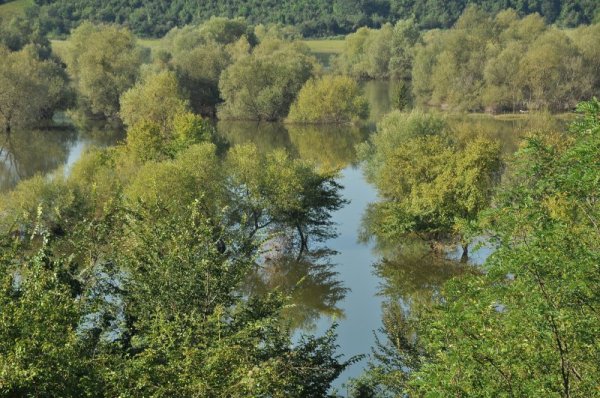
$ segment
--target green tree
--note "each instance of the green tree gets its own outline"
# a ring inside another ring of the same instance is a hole
[[[120,101],[121,105],[120,117],[127,126],[133,126],[143,121],[155,123],[164,135],[173,129],[173,119],[176,115],[184,113],[189,110],[189,104],[181,92],[180,86],[176,76],[173,72],[165,71],[155,75],[151,74],[145,76],[144,80],[140,82],[123,94]]]
[[[296,230],[301,251],[308,248],[310,238],[318,242],[336,235],[332,227],[331,212],[337,210],[345,203],[338,193],[340,187],[335,180],[335,171],[315,171],[313,165],[305,161],[292,159],[284,150],[276,150],[266,155],[260,155],[254,145],[235,146],[228,155],[228,167],[234,186],[238,187],[235,191],[234,201],[237,205],[235,219],[243,223],[252,235],[262,231]]]
[[[302,123],[350,123],[367,117],[369,109],[366,99],[360,95],[360,90],[357,83],[350,78],[341,76],[325,76],[317,80],[311,79],[301,89],[296,100],[292,105],[287,120],[291,122]]]
[[[500,246],[485,265],[485,272],[454,281],[446,289],[436,309],[425,315],[419,332],[423,338],[426,362],[420,370],[411,374],[407,393],[449,395],[463,394],[528,396],[541,395],[584,397],[597,395],[599,367],[598,320],[599,300],[597,270],[599,241],[597,224],[600,210],[595,199],[598,191],[598,164],[596,157],[600,142],[600,104],[596,100],[579,105],[579,109],[583,114],[567,134],[539,134],[529,138],[517,158],[513,177],[501,196],[498,207],[490,213],[490,227]]]
[[[42,120],[51,119],[55,111],[64,109],[70,104],[71,94],[68,85],[68,79],[63,69],[54,61],[41,59],[34,46],[30,45],[17,52],[11,52],[4,47],[0,47],[0,122],[6,131],[10,132],[12,128],[34,125]]]
[[[386,118],[368,144],[360,149],[367,162],[367,176],[376,186],[383,201],[374,205],[381,221],[376,231],[383,236],[398,237],[415,235],[427,240],[438,241],[448,239],[457,239],[463,247],[463,259],[468,255],[468,245],[480,213],[489,207],[494,187],[499,178],[500,160],[500,147],[496,142],[483,138],[476,138],[464,143],[444,130],[444,122],[434,117],[396,112]]]
[[[80,101],[84,109],[95,115],[108,118],[115,117],[119,110],[119,99],[122,94],[134,85],[139,75],[140,66],[147,57],[143,49],[136,44],[136,39],[127,29],[106,25],[96,25],[86,22],[73,31],[68,41],[65,57],[69,73],[72,77],[80,97]]]
[[[81,306],[77,297],[77,283],[71,271],[69,262],[53,259],[47,252],[47,236],[37,236],[45,241],[42,249],[28,257],[7,237],[3,237],[0,243],[0,304],[2,308],[0,315],[0,371],[1,377],[0,394],[7,396],[55,396],[74,397],[99,395],[102,388],[90,353],[79,337],[77,329],[82,317]]]
[[[286,43],[275,40],[270,40],[262,43],[255,48],[252,55],[240,59],[224,71],[219,82],[220,91],[225,102],[219,109],[219,117],[226,119],[265,120],[271,121],[283,118],[288,114],[290,106],[303,85],[314,73],[316,65],[316,61],[306,46],[300,43]]]

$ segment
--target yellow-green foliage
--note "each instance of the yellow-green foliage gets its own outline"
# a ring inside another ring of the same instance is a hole
[[[194,200],[203,196],[210,206],[217,206],[222,195],[220,191],[222,187],[220,171],[220,162],[216,155],[215,145],[207,143],[192,146],[179,154],[176,159],[159,162],[150,161],[144,164],[129,186],[125,189],[125,195],[129,202],[135,204],[138,200],[149,206],[155,207],[161,205],[167,206],[171,211],[182,210]]]
[[[377,227],[383,236],[396,237],[414,233],[424,234],[436,239],[442,237],[459,237],[464,239],[471,233],[471,229],[480,212],[489,206],[500,167],[500,147],[497,142],[477,136],[465,142],[448,134],[445,122],[438,117],[396,112],[387,117],[379,127],[379,132],[371,137],[370,144],[361,146],[361,154],[367,161],[366,170],[368,178],[375,184],[383,200],[374,206],[381,222]]]
[[[597,38],[600,27],[593,26],[567,31],[546,25],[544,19],[536,14],[520,19],[515,10],[502,11],[494,17],[476,8],[468,8],[451,30],[432,31],[425,35],[425,45],[417,46],[412,76],[414,93],[419,103],[464,111],[490,110],[495,111],[514,111],[520,109],[549,109],[553,111],[571,110],[579,100],[599,94],[600,49]]]
[[[61,66],[51,60],[45,60],[39,56],[37,49],[34,45],[28,45],[19,51],[12,52],[0,44],[0,126],[8,130],[16,126],[30,126],[44,118],[49,118],[56,109],[65,109],[69,98],[68,79]]]
[[[264,41],[256,47],[251,55],[239,59],[222,73],[220,80],[219,87],[222,97],[225,101],[219,109],[219,116],[223,119],[254,120],[264,120],[271,121],[283,118],[288,114],[290,106],[304,83],[315,74],[317,67],[317,62],[306,46],[299,42],[291,43],[273,39]]]
[[[67,48],[64,52],[64,60],[67,64],[69,73],[73,78],[80,95],[80,99],[86,109],[95,114],[111,117],[116,116],[119,110],[119,99],[121,94],[133,86],[138,78],[141,64],[146,59],[146,55],[142,48],[137,45],[136,38],[127,29],[114,26],[96,25],[86,22],[74,30],[67,43]]]
[[[367,100],[360,92],[358,85],[353,79],[343,76],[331,76],[327,75],[317,79],[311,79],[300,90],[297,100],[292,104],[288,118],[288,122],[311,123],[347,123],[367,118],[369,109]]]
[[[173,119],[176,115],[187,112],[190,109],[188,103],[182,95],[176,75],[168,70],[157,74],[151,74],[145,77],[143,81],[139,83],[123,94],[121,98],[121,110],[120,115],[124,123],[129,126],[133,126],[142,121],[150,121],[157,124],[163,133],[172,129],[173,125]]]

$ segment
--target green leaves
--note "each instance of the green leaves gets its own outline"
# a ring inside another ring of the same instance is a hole
[[[374,205],[373,210],[379,214],[377,224],[372,227],[387,236],[396,238],[412,234],[435,240],[457,237],[465,243],[472,234],[473,224],[480,212],[489,206],[495,185],[499,179],[500,163],[500,148],[497,143],[483,138],[478,138],[462,143],[445,131],[445,122],[438,117],[414,112],[410,114],[395,112],[387,116],[379,126],[379,132],[371,137],[371,144],[360,149],[365,159],[367,176],[377,187],[384,201]]]
[[[360,95],[358,84],[348,77],[336,76],[326,76],[316,80],[309,80],[301,89],[296,100],[292,105],[286,121],[294,123],[334,123],[338,124],[358,121],[367,117],[369,108],[366,99]]]
[[[584,397],[597,395],[600,351],[599,338],[600,280],[598,273],[600,238],[597,223],[600,213],[596,198],[599,187],[600,164],[597,157],[600,140],[599,103],[595,100],[577,107],[583,114],[566,135],[538,134],[528,139],[513,165],[513,175],[498,197],[496,206],[487,215],[490,234],[498,244],[498,248],[484,265],[485,272],[458,277],[447,283],[435,307],[419,313],[416,322],[421,364],[414,370],[387,368],[381,376],[400,382],[405,394],[441,396],[538,396],[542,395]],[[404,346],[384,357],[392,359],[412,352]],[[379,385],[391,385],[382,378]],[[467,155],[464,161],[471,163]]]

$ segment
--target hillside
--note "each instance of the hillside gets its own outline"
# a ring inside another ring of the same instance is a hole
[[[6,2],[4,1],[0,1],[0,19],[8,20],[18,15],[23,13],[26,8],[34,4],[33,0],[18,0],[14,1],[10,1]]]
[[[446,28],[451,26],[466,7],[471,4],[479,5],[487,11],[495,12],[507,8],[513,8],[523,15],[538,13],[544,16],[547,22],[569,27],[589,23],[598,18],[600,3],[595,0],[387,0],[245,0],[175,0],[168,2],[157,0],[140,1],[134,0],[34,0],[42,9],[42,13],[55,34],[65,34],[83,19],[105,22],[114,22],[128,26],[139,35],[153,37],[161,36],[174,27],[205,20],[213,16],[244,17],[254,24],[278,23],[298,26],[305,37],[348,33],[362,26],[379,26],[383,23],[413,17],[422,28]]]

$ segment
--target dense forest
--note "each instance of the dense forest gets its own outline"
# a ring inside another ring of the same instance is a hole
[[[537,13],[543,16],[547,22],[569,27],[590,23],[597,19],[599,6],[595,0],[509,0],[500,2],[492,0],[428,0],[424,1],[406,0],[323,0],[315,1],[297,0],[275,1],[245,0],[209,1],[145,1],[35,0],[41,9],[44,21],[55,34],[66,34],[84,20],[107,23],[112,22],[127,26],[135,33],[143,36],[160,37],[174,27],[205,21],[214,16],[233,17],[243,17],[253,24],[280,24],[297,26],[304,36],[318,36],[350,33],[361,26],[378,27],[387,22],[393,22],[399,19],[414,18],[422,29],[447,28],[453,25],[466,7],[470,5],[479,5],[486,11],[494,13],[507,8],[515,9],[520,16]]]

